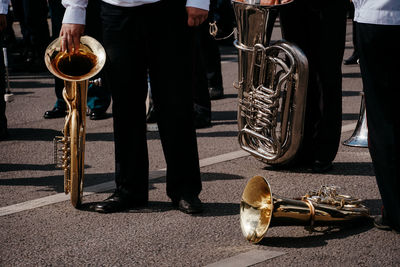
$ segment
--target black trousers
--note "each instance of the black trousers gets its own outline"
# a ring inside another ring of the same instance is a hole
[[[365,95],[369,143],[369,149],[372,159],[379,189],[384,207],[384,213],[389,222],[400,231],[400,153],[400,123],[399,108],[400,86],[398,77],[399,73],[400,51],[400,26],[377,25],[357,23],[357,32],[358,50],[360,58],[360,65]]]
[[[25,42],[29,50],[34,53],[34,58],[43,58],[44,53],[46,48],[49,43],[50,39],[50,35],[47,20],[48,8],[46,0],[12,0],[11,2],[13,7],[14,13],[16,17],[20,22],[21,31]]]
[[[198,195],[201,190],[201,183],[196,135],[193,123],[193,103],[191,85],[191,60],[189,30],[185,5],[185,1],[179,0],[167,0],[131,8],[114,6],[103,2],[101,15],[104,29],[103,39],[108,58],[108,64],[106,70],[112,91],[115,147],[116,184],[118,189],[130,192],[134,198],[141,200],[148,199],[148,172],[149,164],[146,137],[146,125],[145,102],[147,91],[147,72],[149,72],[153,99],[156,112],[160,136],[167,167],[167,194],[170,198],[175,199],[183,195]]]
[[[305,126],[303,144],[295,159],[303,161],[334,161],[340,142],[342,118],[342,73],[341,69],[345,44],[347,0],[330,1],[304,0],[297,0],[281,10],[280,19],[284,39],[297,45],[304,51],[309,63],[309,76],[307,96]]]

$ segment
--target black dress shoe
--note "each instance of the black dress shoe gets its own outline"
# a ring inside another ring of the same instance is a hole
[[[60,118],[65,116],[66,114],[66,110],[55,107],[51,110],[45,112],[44,114],[44,118],[49,119],[56,118]]]
[[[384,219],[382,215],[377,215],[374,219],[374,226],[379,229],[382,230],[391,230],[391,227],[389,225]]]
[[[210,99],[213,100],[222,99],[224,96],[223,88],[222,86],[218,86],[212,87],[211,86],[207,89],[209,89]]]
[[[101,110],[91,110],[89,114],[89,118],[92,120],[98,120],[105,119],[106,117],[106,112]]]
[[[359,59],[358,55],[353,53],[348,59],[344,60],[344,65],[349,65],[358,64],[358,59]]]
[[[180,199],[172,200],[172,203],[174,207],[185,213],[190,214],[194,214],[201,213],[203,210],[202,203],[198,197],[197,196],[195,197],[181,197]]]
[[[333,166],[331,161],[323,161],[315,160],[313,164],[312,165],[312,171],[315,173],[324,173],[332,169],[332,165]]]
[[[147,200],[133,200],[126,197],[120,196],[122,195],[117,192],[115,192],[115,193],[105,200],[95,205],[94,209],[98,212],[103,213],[113,213],[135,208],[135,209],[142,208],[147,206],[148,202]]]
[[[385,219],[385,217],[381,215],[376,215],[374,219],[374,226],[378,229],[383,230],[396,232],[396,233],[400,234],[400,226],[398,230],[397,228],[391,226],[389,222]]]

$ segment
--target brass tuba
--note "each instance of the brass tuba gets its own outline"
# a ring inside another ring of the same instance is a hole
[[[262,161],[271,165],[283,165],[291,161],[300,147],[303,135],[305,107],[306,101],[306,91],[308,80],[308,62],[303,52],[296,46],[285,41],[279,41],[274,44],[270,44],[270,40],[275,21],[280,9],[284,8],[286,4],[270,5],[264,5],[258,0],[237,0],[232,2],[237,22],[238,37],[235,44],[239,51],[238,57],[239,61],[239,82],[235,86],[238,90],[238,97],[239,101],[238,112],[239,144],[243,149]]]
[[[71,203],[76,208],[80,206],[83,193],[84,167],[85,138],[86,124],[87,96],[87,90],[90,78],[98,74],[105,64],[106,56],[105,51],[101,44],[93,38],[88,36],[81,36],[79,52],[71,55],[65,52],[61,52],[61,41],[59,38],[50,43],[45,52],[45,64],[51,73],[64,81],[63,97],[68,107],[68,112],[65,121],[63,132],[63,136],[58,136],[54,138],[55,150],[54,156],[57,167],[64,169],[64,190],[66,194],[70,193]],[[94,83],[100,83],[100,80],[95,80]]]
[[[319,190],[308,193],[298,200],[292,199],[288,199],[273,195],[269,184],[265,178],[260,176],[254,176],[247,184],[244,190],[240,206],[240,221],[242,232],[246,239],[253,243],[257,243],[262,240],[266,234],[269,227],[276,226],[301,225],[306,226],[308,230],[313,231],[314,227],[325,226],[330,227],[341,226],[358,222],[364,222],[371,219],[368,208],[363,205],[361,200],[345,195],[341,195],[337,193],[337,188],[333,186],[322,186]]]

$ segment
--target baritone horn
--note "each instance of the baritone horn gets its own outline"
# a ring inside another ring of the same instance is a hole
[[[343,226],[347,224],[361,223],[371,219],[369,215],[369,209],[363,205],[361,200],[345,195],[338,194],[336,186],[322,186],[319,190],[310,192],[297,200],[284,198],[272,194],[271,188],[267,180],[263,177],[259,176],[255,176],[249,180],[244,190],[240,206],[240,221],[242,232],[246,239],[253,243],[257,243],[261,241],[266,234],[268,229],[273,226],[295,226],[297,225],[304,226],[312,232],[317,227],[323,226],[330,227],[335,227]]]
[[[84,169],[85,136],[86,128],[87,92],[89,82],[90,83],[100,84],[101,80],[89,81],[89,79],[99,73],[105,64],[106,56],[105,51],[101,44],[93,38],[88,36],[82,36],[80,40],[80,47],[78,52],[71,55],[65,52],[61,52],[61,42],[60,38],[53,41],[47,48],[45,52],[45,62],[47,67],[52,74],[64,81],[63,97],[66,102],[68,109],[64,127],[62,131],[63,135],[55,137],[54,142],[55,146],[54,155],[56,166],[64,169],[64,190],[66,194],[70,193],[71,202],[74,207],[78,208],[82,201],[83,191]]]
[[[289,163],[295,156],[302,143],[308,78],[308,61],[303,52],[295,45],[282,40],[271,45],[270,40],[275,21],[280,9],[291,3],[293,0],[288,1],[284,4],[264,5],[272,1],[255,0],[234,0],[232,4],[236,16],[238,37],[234,44],[238,48],[239,72],[238,82],[235,86],[238,90],[238,97],[239,101],[238,112],[239,143],[242,148],[260,160],[271,165],[283,165]],[[282,2],[277,0],[271,2]]]

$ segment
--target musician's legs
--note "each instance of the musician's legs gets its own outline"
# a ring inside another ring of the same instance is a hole
[[[398,108],[398,102],[400,95],[400,87],[398,81],[398,65],[400,61],[400,53],[398,49],[400,46],[400,26],[395,26],[377,25],[357,23],[357,33],[358,49],[366,103],[367,120],[369,139],[369,149],[372,159],[379,189],[384,207],[384,215],[389,225],[400,231],[400,196],[399,192],[400,186],[400,142],[399,138],[400,134],[400,120]],[[378,51],[390,51],[390,56],[384,56]]]
[[[146,138],[145,103],[147,91],[147,70],[145,57],[146,51],[146,44],[143,40],[143,34],[137,25],[143,24],[139,19],[144,19],[139,12],[135,12],[128,8],[120,8],[103,3],[102,8],[102,17],[104,25],[104,46],[108,55],[106,67],[107,78],[111,87],[113,102],[114,134],[115,148],[115,176],[117,189],[134,201],[142,202],[148,199],[148,156]]]
[[[309,79],[306,106],[306,113],[303,144],[296,159],[307,164],[320,162],[328,167],[336,155],[339,144],[341,131],[341,64],[344,48],[346,13],[346,2],[343,0],[326,3],[314,4],[308,1],[297,0],[289,9],[281,11],[281,22],[283,35],[285,39],[298,45],[306,54],[309,64]],[[315,168],[316,171],[321,168]]]
[[[160,4],[162,8],[153,10],[155,19],[149,31],[155,34],[150,37],[150,46],[153,50],[150,54],[150,72],[152,93],[156,109],[161,140],[167,165],[167,194],[171,199],[176,200],[183,196],[197,197],[201,190],[201,184],[196,136],[193,121],[193,104],[191,86],[191,55],[186,15],[184,1],[169,1]]]
[[[320,106],[322,116],[317,125],[317,129],[314,141],[315,146],[314,159],[323,162],[329,162],[333,161],[337,153],[340,141],[342,120],[342,72],[341,68],[345,45],[346,23],[346,1],[341,0],[339,1],[334,1],[320,10],[320,23],[317,27],[319,37],[312,42],[316,44],[315,51],[316,55],[315,61],[317,72],[317,82],[320,93],[321,91],[322,106]]]

